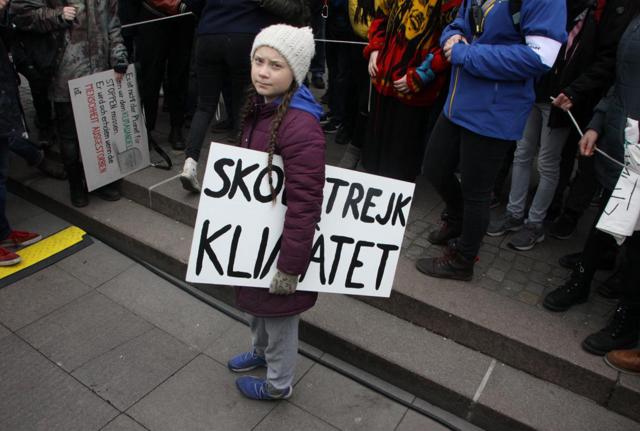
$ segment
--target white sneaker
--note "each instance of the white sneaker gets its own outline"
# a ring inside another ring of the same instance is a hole
[[[184,189],[196,193],[200,193],[201,187],[197,179],[197,162],[191,158],[187,158],[185,161],[182,173],[181,172],[180,179]]]

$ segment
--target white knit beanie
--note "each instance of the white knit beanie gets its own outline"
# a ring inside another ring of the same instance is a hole
[[[276,24],[268,27],[262,30],[256,37],[253,43],[251,54],[252,59],[255,52],[259,47],[266,46],[270,47],[276,50],[285,58],[293,72],[294,78],[300,86],[306,77],[310,64],[315,52],[315,44],[312,29],[308,27],[299,28],[283,24]]]

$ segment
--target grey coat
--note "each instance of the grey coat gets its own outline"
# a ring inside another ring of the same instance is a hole
[[[58,66],[54,75],[52,86],[52,97],[55,102],[70,102],[68,84],[69,80],[106,70],[116,66],[127,64],[127,53],[124,45],[117,10],[119,0],[14,0],[12,11],[15,15],[14,22],[18,28],[25,31],[46,32],[62,32],[64,36],[59,48]],[[78,10],[76,18],[71,25],[60,17],[64,6],[75,6]]]
[[[602,99],[595,109],[594,115],[588,127],[598,132],[600,136],[597,144],[598,148],[622,162],[624,158],[624,134],[627,118],[640,119],[640,15],[636,15],[627,28],[620,41],[618,48],[616,64],[616,81],[606,97]],[[608,190],[614,189],[621,172],[621,167],[608,160],[596,152],[596,171],[601,185]]]

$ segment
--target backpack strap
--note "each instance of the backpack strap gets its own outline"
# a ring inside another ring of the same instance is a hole
[[[515,29],[519,34],[521,31],[521,11],[523,0],[509,0],[509,8],[510,16],[512,17],[512,21]]]

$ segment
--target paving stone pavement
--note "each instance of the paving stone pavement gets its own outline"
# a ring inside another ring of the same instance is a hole
[[[249,347],[250,335],[247,327],[201,302],[99,241],[92,245],[42,270],[0,290],[0,430],[85,431],[100,430],[111,431],[272,430],[371,430],[438,431],[447,429],[430,419],[348,378],[305,357],[299,358],[293,398],[281,402],[260,402],[244,399],[235,388],[235,376],[225,366],[230,354]],[[63,227],[64,221],[11,194],[6,202],[9,222],[18,221],[26,228],[37,221]]]

